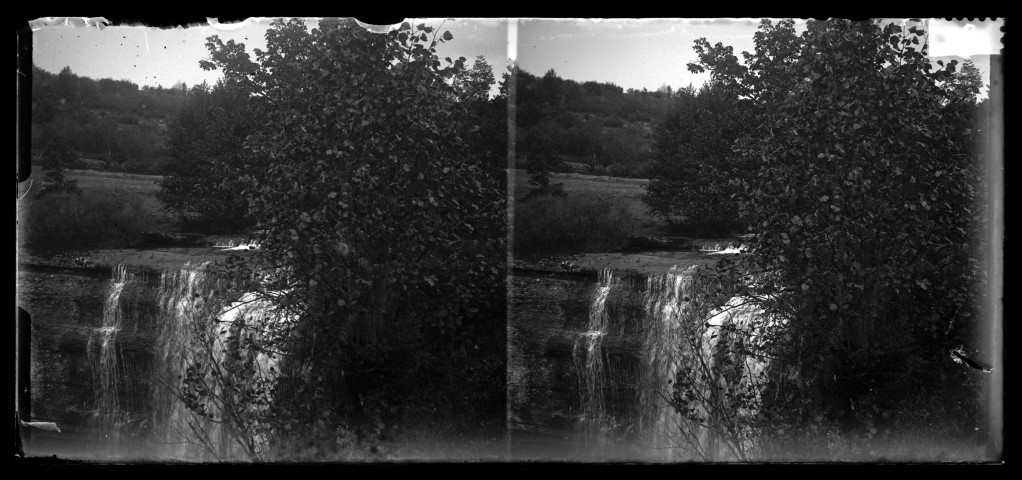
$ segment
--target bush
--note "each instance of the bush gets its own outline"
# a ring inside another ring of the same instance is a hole
[[[78,194],[61,192],[30,200],[23,211],[19,223],[20,233],[27,246],[37,249],[56,249],[127,246],[136,244],[145,230],[150,226],[151,220],[141,205],[142,201],[135,195],[120,193],[83,192]]]
[[[637,219],[629,212],[627,202],[619,198],[606,198],[591,193],[564,197],[543,196],[518,204],[515,209],[514,234],[515,250],[520,251],[584,251],[593,252],[613,250],[624,247],[637,227]]]

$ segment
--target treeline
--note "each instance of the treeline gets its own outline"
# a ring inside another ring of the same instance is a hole
[[[518,68],[517,75],[516,122],[517,126],[516,151],[520,168],[559,171],[576,171],[598,174],[631,177],[645,177],[648,172],[647,168],[653,123],[663,118],[674,95],[669,86],[653,91],[625,89],[614,84],[589,81],[583,83],[561,78],[552,69],[540,77]]]
[[[76,75],[68,66],[55,75],[34,66],[32,76],[32,146],[34,163],[46,164],[49,150],[67,150],[73,153],[66,159],[67,167],[81,167],[151,174],[162,173],[167,159],[164,148],[167,136],[167,123],[178,116],[187,96],[184,88],[141,87],[127,80],[93,79]]]

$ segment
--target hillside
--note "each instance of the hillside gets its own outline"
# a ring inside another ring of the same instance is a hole
[[[665,114],[674,95],[669,87],[654,92],[627,90],[611,83],[579,82],[560,78],[552,69],[540,78],[523,70],[518,72],[516,123],[518,166],[526,169],[539,159],[551,171],[639,178],[647,178],[653,127]],[[187,88],[141,87],[127,80],[93,79],[76,75],[67,67],[56,75],[34,66],[32,84],[32,138],[33,160],[38,166],[46,149],[65,143],[76,153],[76,167],[142,174],[166,174],[168,126],[178,116],[188,97]]]
[[[548,170],[639,178],[647,177],[653,127],[665,114],[674,95],[669,86],[654,92],[623,89],[611,83],[586,82],[582,83],[560,78],[552,69],[541,78],[519,69],[517,83],[517,135],[516,152],[520,168],[529,168],[539,160]]]
[[[97,80],[78,76],[66,67],[59,74],[52,74],[34,66],[32,76],[32,139],[33,161],[37,164],[44,158],[43,151],[65,145],[76,154],[76,165],[85,168],[148,174],[162,173],[166,159],[164,150],[169,124],[177,115],[187,99],[183,89],[175,88],[171,89],[142,87],[126,80],[101,79]]]

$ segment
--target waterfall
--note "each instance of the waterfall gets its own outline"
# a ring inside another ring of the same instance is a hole
[[[605,369],[605,353],[603,347],[603,339],[607,333],[608,317],[606,309],[606,300],[614,284],[612,272],[607,268],[599,273],[599,282],[591,300],[586,331],[579,334],[575,341],[573,349],[573,357],[578,378],[581,403],[583,433],[587,449],[598,449],[604,447],[608,422],[605,401],[606,376]]]
[[[87,353],[93,379],[93,390],[96,404],[95,415],[102,435],[107,438],[114,434],[114,441],[118,440],[123,422],[120,393],[122,389],[118,382],[121,372],[116,338],[122,328],[123,318],[120,302],[120,298],[129,277],[125,267],[117,266],[113,272],[113,276],[104,302],[102,323],[89,336],[87,343]]]
[[[643,297],[644,309],[640,385],[637,392],[640,411],[641,441],[646,442],[654,453],[654,458],[666,460],[679,458],[679,450],[682,421],[667,402],[671,394],[671,383],[675,376],[682,343],[682,315],[689,303],[688,297],[694,271],[694,266],[681,272],[675,266],[668,273],[651,275],[647,278]]]
[[[87,351],[94,382],[95,420],[108,455],[119,457],[194,459],[239,458],[232,436],[238,433],[222,427],[214,418],[223,412],[212,411],[213,420],[192,414],[178,396],[190,356],[221,364],[230,349],[257,347],[263,338],[269,336],[284,317],[275,313],[270,302],[249,292],[221,312],[212,311],[227,285],[206,275],[207,262],[197,265],[186,264],[180,269],[160,272],[157,283],[150,276],[132,273],[123,265],[116,266],[104,302],[102,323],[89,335]],[[230,382],[267,384],[277,366],[275,356],[263,351],[245,352],[254,362],[255,371],[247,378],[231,378]],[[132,355],[125,354],[125,348],[131,348]],[[196,443],[196,435],[204,437]]]
[[[219,290],[218,286],[209,281],[205,273],[208,262],[193,266],[187,263],[179,270],[162,272],[158,289],[157,304],[161,313],[159,322],[155,326],[156,336],[153,352],[151,399],[151,423],[155,431],[154,440],[162,445],[160,454],[173,458],[188,458],[190,454],[187,444],[190,434],[188,425],[189,415],[184,405],[176,396],[181,383],[181,376],[185,368],[189,344],[193,331],[193,324],[203,312],[203,308]],[[220,430],[216,424],[208,424],[207,428],[212,429],[214,434]]]
[[[685,313],[690,306],[696,266],[685,269],[673,268],[666,273],[647,275],[642,293],[642,309],[632,318],[614,318],[612,329],[607,303],[612,290],[627,283],[617,279],[611,271],[603,270],[591,295],[586,330],[576,333],[573,348],[573,359],[580,398],[582,434],[588,454],[607,454],[613,443],[627,437],[638,448],[641,458],[664,461],[689,460],[703,458],[722,459],[731,458],[726,446],[719,442],[718,434],[682,416],[670,404],[676,375],[682,365],[710,374],[704,381],[720,383],[726,380],[718,375],[725,367],[718,353],[722,341],[737,341],[722,331],[724,325],[731,324],[747,335],[745,341],[757,341],[771,325],[762,315],[762,311],[744,299],[735,298],[710,314],[706,322],[691,321]],[[730,379],[755,391],[755,397],[749,404],[717,405],[721,408],[733,408],[740,418],[749,418],[756,414],[755,403],[764,385],[767,362],[748,354],[732,354],[731,363],[741,369],[741,376]],[[614,390],[630,392],[635,405],[630,409],[621,407],[621,399],[612,399]],[[611,372],[628,370],[633,358],[638,363],[634,378],[615,377]],[[739,448],[751,453],[756,445],[746,441]],[[616,357],[608,356],[609,346],[616,352],[626,349],[625,353]],[[633,426],[627,435],[620,426]],[[708,395],[710,384],[699,387]],[[702,415],[707,414],[706,405],[700,405]]]
[[[743,423],[756,415],[767,380],[767,370],[770,365],[769,359],[750,353],[749,347],[729,348],[731,364],[717,366],[724,358],[721,354],[721,342],[727,342],[733,345],[737,342],[752,345],[762,341],[769,331],[784,325],[779,319],[768,317],[756,303],[747,298],[733,297],[725,304],[711,313],[701,337],[701,355],[713,369],[715,376],[708,380],[723,385],[726,380],[718,375],[726,369],[738,369],[741,373],[729,381],[738,383],[742,391],[750,392],[751,396],[738,400],[731,398],[721,399],[717,408],[726,408],[735,413],[731,422],[731,448],[726,447],[717,439],[720,433],[706,428],[700,428],[699,443],[710,459],[736,459],[733,449],[741,450],[747,458],[755,455],[758,448],[751,427]],[[731,326],[737,334],[727,334],[724,326]],[[703,404],[699,409],[704,416],[708,411]],[[706,384],[703,391],[707,392],[710,387]]]
[[[702,317],[694,316],[696,265],[645,276],[640,309],[629,276],[603,269],[591,294],[585,328],[573,332],[572,360],[579,394],[581,432],[586,454],[602,459],[621,458],[663,461],[708,460],[736,460],[754,458],[760,448],[755,439],[758,409],[768,378],[780,374],[756,349],[785,325],[765,315],[757,302],[737,296]],[[685,373],[686,384],[678,393],[684,395],[694,419],[678,412],[672,404],[678,373]]]
[[[586,331],[577,333],[573,350],[573,357],[580,395],[582,430],[586,446],[590,453],[607,453],[612,439],[624,436],[624,432],[615,431],[619,426],[632,425],[629,437],[640,449],[644,458],[667,460],[680,459],[679,436],[681,428],[687,428],[668,403],[682,340],[682,315],[687,305],[694,267],[684,270],[674,267],[668,273],[651,275],[646,278],[642,299],[642,309],[636,318],[615,320],[620,327],[610,328],[607,299],[612,289],[624,284],[616,279],[610,270],[601,270],[598,283],[592,294]],[[627,389],[636,403],[632,407],[611,409],[608,405],[614,389]],[[615,362],[625,362],[619,365],[611,365],[605,344],[609,340],[631,352]],[[630,378],[609,374],[619,370],[632,373]],[[631,362],[628,358],[636,360],[637,368],[629,370]],[[613,414],[631,418],[614,418]]]

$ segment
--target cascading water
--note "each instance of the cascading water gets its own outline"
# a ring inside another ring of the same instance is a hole
[[[180,375],[184,371],[188,344],[196,317],[201,312],[204,305],[217,290],[216,285],[210,285],[205,274],[207,262],[193,267],[188,264],[178,271],[166,271],[161,274],[157,300],[162,318],[155,327],[157,334],[154,349],[151,419],[152,424],[157,430],[156,441],[163,444],[163,454],[176,458],[188,458],[187,443],[188,433],[186,421],[187,410],[177,398],[176,393],[180,383]],[[216,430],[216,424],[209,427]]]
[[[669,460],[679,458],[679,450],[681,429],[686,427],[681,419],[666,402],[671,393],[671,384],[676,373],[679,356],[686,353],[680,350],[682,345],[682,315],[689,303],[689,290],[692,282],[693,268],[679,272],[676,267],[666,274],[649,275],[644,293],[643,339],[640,365],[642,370],[638,392],[640,411],[640,441],[647,442],[656,459]]]
[[[712,366],[718,331],[722,322],[734,322],[743,326],[756,324],[761,313],[756,309],[729,304],[730,315],[715,312],[707,325],[702,322],[686,324],[696,266],[681,270],[675,267],[668,272],[646,276],[642,293],[642,308],[629,316],[627,308],[615,305],[615,318],[608,315],[608,297],[615,288],[625,288],[629,282],[619,279],[609,270],[600,271],[598,284],[592,293],[586,330],[575,334],[573,358],[580,396],[582,433],[589,455],[633,455],[621,441],[627,439],[640,457],[647,460],[670,461],[697,459],[709,449],[718,447],[705,444],[713,441],[704,429],[677,413],[670,403],[675,377],[681,364],[699,363]],[[756,376],[765,367],[751,359],[739,359]],[[689,340],[702,338],[701,347],[689,348]],[[628,294],[616,295],[614,302],[628,301]],[[742,381],[756,381],[745,377]]]
[[[719,375],[725,367],[738,368],[739,375],[729,381],[739,384],[742,390],[752,394],[738,399],[730,398],[719,399],[714,408],[725,408],[734,414],[731,423],[731,446],[725,446],[717,439],[718,433],[707,428],[699,428],[699,443],[709,459],[718,460],[736,459],[735,453],[738,449],[746,456],[754,455],[758,447],[754,441],[750,426],[737,426],[757,414],[762,394],[767,382],[766,372],[770,365],[769,359],[750,352],[750,348],[742,347],[725,349],[730,357],[728,365],[716,364],[724,358],[719,354],[721,342],[734,342],[738,340],[747,345],[753,345],[764,340],[769,331],[778,327],[783,328],[783,322],[766,315],[756,303],[747,298],[733,297],[724,305],[712,312],[705,324],[706,328],[702,333],[700,354],[712,368],[714,375],[709,381],[722,385],[727,381]],[[702,404],[700,410],[705,416],[708,407]],[[727,334],[725,327],[738,333]],[[708,392],[709,386],[705,384],[704,391]]]
[[[570,371],[577,386],[575,431],[580,433],[574,454],[601,460],[685,461],[690,460],[740,460],[756,454],[758,447],[754,438],[760,397],[769,378],[776,378],[778,371],[756,352],[784,327],[766,317],[755,301],[737,297],[704,316],[693,315],[700,290],[696,288],[696,266],[645,275],[640,286],[633,273],[600,271],[595,286],[590,286],[584,297],[559,312],[572,313],[574,327],[555,338],[570,341]],[[540,355],[556,356],[564,344],[550,341]],[[537,363],[536,373],[546,374],[552,363]],[[552,384],[565,377],[551,375]],[[559,411],[543,406],[556,415]],[[676,410],[684,405],[684,414]]]
[[[583,435],[588,449],[604,447],[607,422],[605,399],[605,354],[602,343],[607,332],[608,318],[606,307],[606,300],[614,284],[613,274],[608,268],[599,273],[599,282],[593,296],[588,316],[587,331],[579,333],[573,348],[573,357],[578,378],[581,398],[582,422]]]
[[[215,361],[222,361],[231,337],[246,336],[257,339],[278,320],[269,301],[247,294],[219,314],[206,308],[224,291],[225,285],[208,277],[205,263],[194,266],[186,263],[181,269],[161,272],[156,285],[122,266],[116,266],[105,300],[102,324],[91,333],[88,342],[88,356],[94,380],[95,422],[106,447],[105,455],[119,457],[194,459],[232,458],[231,433],[217,422],[193,415],[178,398],[182,380],[190,355],[204,355]],[[269,379],[269,369],[277,363],[265,353],[255,354],[259,380]],[[132,355],[125,354],[125,334],[130,336]],[[192,448],[197,433],[204,437],[201,448]],[[204,315],[217,315],[214,321],[204,322]],[[147,291],[156,286],[155,298]],[[211,449],[218,450],[214,456],[208,456]]]
[[[123,319],[120,302],[120,298],[129,277],[126,268],[119,265],[114,269],[113,277],[104,302],[102,324],[90,334],[87,345],[87,353],[93,376],[93,390],[96,403],[95,416],[102,435],[107,439],[113,434],[115,443],[123,423],[120,405],[120,386],[117,381],[121,377],[118,359],[118,352],[116,338],[122,327]]]

